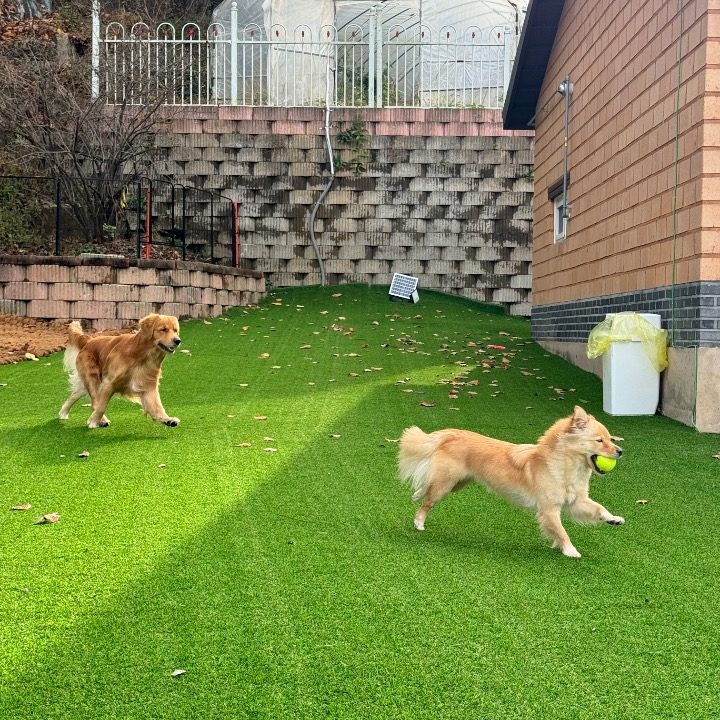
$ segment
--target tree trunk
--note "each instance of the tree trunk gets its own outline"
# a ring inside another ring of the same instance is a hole
[[[33,18],[38,18],[52,11],[52,0],[14,0],[14,4],[16,8],[13,19],[22,20]]]

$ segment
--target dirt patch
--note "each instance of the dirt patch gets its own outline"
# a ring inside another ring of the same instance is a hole
[[[0,365],[33,359],[28,354],[37,357],[42,357],[63,349],[67,340],[68,330],[68,323],[57,322],[0,314]],[[102,331],[102,335],[112,335],[131,332],[130,328]]]
[[[14,363],[26,359],[26,354],[30,353],[38,358],[62,349],[65,345],[67,337],[67,324],[14,316],[0,314],[0,364]]]

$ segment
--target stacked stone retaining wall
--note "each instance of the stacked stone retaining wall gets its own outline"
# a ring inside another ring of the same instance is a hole
[[[420,277],[420,286],[502,304],[513,314],[530,315],[531,270],[532,132],[503,131],[500,110],[466,109],[357,109],[332,112],[333,153],[345,164],[316,215],[315,234],[329,283],[360,282],[388,285],[395,271]],[[320,283],[320,271],[308,228],[308,215],[330,177],[324,134],[324,111],[320,108],[219,108],[184,109],[171,117],[169,130],[156,136],[161,170],[168,179],[201,188],[220,191],[239,201],[240,250],[243,266],[263,273],[271,287]],[[339,139],[356,122],[367,131],[367,139],[354,148]]]
[[[135,260],[118,257],[67,257],[9,256],[0,256],[0,313],[55,320],[84,320],[87,326],[97,329],[124,327],[148,314],[155,312],[186,318],[218,316],[231,306],[256,304],[265,293],[265,279],[260,271],[242,270],[204,263],[162,260]]]

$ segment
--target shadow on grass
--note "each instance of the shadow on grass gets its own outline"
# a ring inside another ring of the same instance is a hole
[[[470,488],[437,508],[430,528],[422,536],[412,528],[413,507],[395,475],[396,445],[385,441],[382,432],[398,433],[407,423],[401,410],[379,422],[373,419],[387,389],[378,389],[331,424],[341,435],[332,467],[327,465],[328,428],[316,429],[303,448],[255,488],[244,501],[220,511],[216,520],[190,539],[179,539],[147,575],[135,579],[110,602],[88,610],[93,615],[73,626],[51,629],[19,663],[20,671],[2,689],[0,716],[11,718],[160,718],[437,717],[431,698],[452,688],[454,717],[474,717],[514,698],[520,680],[498,680],[491,699],[478,695],[474,673],[488,661],[469,657],[488,642],[501,657],[518,649],[497,611],[498,603],[517,610],[536,594],[532,582],[570,584],[593,571],[566,564],[542,544],[531,516]],[[116,444],[126,436],[102,435],[96,443]],[[241,460],[225,471],[243,473]],[[175,679],[169,674],[178,667],[188,673]],[[353,443],[353,453],[343,453],[343,442]]]

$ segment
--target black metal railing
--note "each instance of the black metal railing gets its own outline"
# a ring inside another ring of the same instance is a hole
[[[234,267],[239,266],[240,248],[238,228],[238,203],[224,194],[155,178],[143,177],[118,188],[111,203],[93,196],[93,180],[86,178],[51,177],[23,175],[0,175],[0,252],[32,252],[38,254],[79,254],[83,252],[103,252],[147,259],[160,257],[228,264]],[[102,218],[87,217],[82,203],[85,197],[87,205],[98,205]]]

